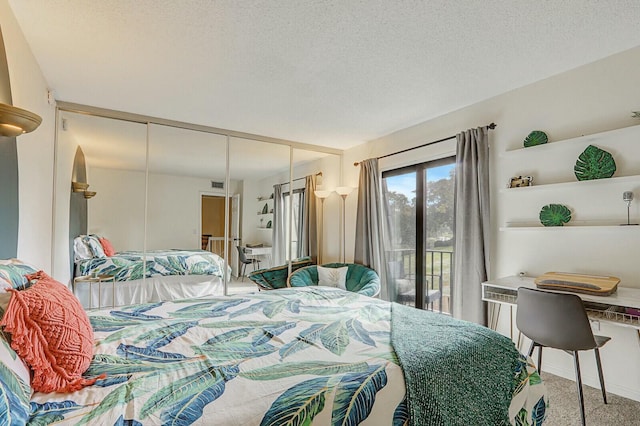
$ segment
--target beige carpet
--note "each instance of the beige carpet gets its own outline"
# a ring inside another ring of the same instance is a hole
[[[588,426],[634,426],[640,426],[640,402],[631,400],[608,393],[608,404],[604,405],[600,389],[584,386],[586,422]],[[543,372],[542,377],[549,391],[550,397],[549,415],[543,426],[567,426],[580,425],[580,417],[576,383],[569,380]]]

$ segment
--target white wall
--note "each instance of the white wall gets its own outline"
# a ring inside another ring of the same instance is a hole
[[[242,186],[241,217],[241,244],[257,244],[261,243],[267,246],[272,246],[272,230],[263,229],[259,229],[261,216],[265,220],[273,220],[273,215],[259,216],[257,214],[262,208],[265,203],[269,203],[269,209],[273,209],[273,201],[258,202],[258,197],[269,197],[273,192],[272,184],[276,181],[271,177],[269,178],[257,180],[253,179],[245,179]],[[267,226],[265,222],[263,226]]]
[[[159,174],[149,174],[147,247],[149,250],[175,248],[186,249],[201,249],[201,206],[200,201],[202,193],[213,194],[224,196],[225,190],[211,188],[211,179]],[[236,182],[232,181],[230,187],[230,195],[237,193]]]
[[[51,271],[51,256],[53,173],[53,161],[55,109],[47,103],[47,84],[38,65],[6,0],[0,0],[0,25],[3,34],[11,84],[13,105],[38,113],[44,120],[35,132],[17,137],[17,143],[19,170],[19,218],[18,257],[48,272]]]
[[[530,172],[537,176],[537,182],[551,179],[559,166],[572,170],[576,160],[574,152],[549,151],[548,157],[515,160],[514,156],[501,156],[507,150],[519,147],[529,132],[536,129],[545,131],[553,141],[640,124],[639,120],[631,118],[631,111],[640,110],[640,51],[639,47],[516,90],[392,134],[345,152],[344,173],[346,183],[354,185],[360,168],[352,167],[352,162],[381,155],[452,135],[462,130],[494,122],[499,126],[490,135],[492,173],[491,178],[491,218],[492,224],[491,277],[509,276],[525,270],[532,276],[552,270],[571,271],[618,276],[622,278],[621,285],[640,288],[640,240],[636,230],[598,228],[552,232],[499,231],[499,227],[512,220],[536,220],[540,208],[546,203],[565,202],[576,211],[576,219],[606,219],[623,222],[625,212],[622,190],[633,190],[640,199],[640,180],[633,180],[620,184],[587,186],[576,189],[513,194],[500,192],[511,176]],[[638,340],[636,330],[604,325],[600,333],[614,337],[602,351],[605,379],[611,392],[640,400],[640,370]],[[544,370],[573,378],[572,359],[563,353],[545,349]],[[640,145],[636,139],[611,150],[621,166],[634,168],[640,157]],[[431,148],[411,152],[414,162],[445,155],[434,151],[448,151],[442,143]],[[592,356],[587,354],[582,363],[586,383],[598,386]],[[355,221],[355,203],[346,210],[351,215],[346,224],[350,227],[348,247],[353,250],[353,225]],[[394,156],[381,163],[382,168],[394,168],[406,163],[407,157]],[[508,315],[502,315],[501,332],[508,334]],[[632,208],[636,221],[640,220],[639,204],[635,203]]]
[[[140,251],[144,249],[145,193],[145,172],[98,168],[87,165],[87,181],[90,185],[90,189],[98,194],[88,200],[87,212],[88,216],[88,233],[103,236],[109,239],[116,251],[135,250]]]
[[[144,246],[145,173],[141,171],[131,171],[88,167],[88,181],[97,195],[88,201],[88,232],[109,237],[116,251],[129,250],[142,250]],[[224,190],[212,190],[210,179],[150,173],[149,177],[147,234],[146,245],[148,250],[176,248],[181,249],[199,249],[201,244],[200,229],[201,211],[200,198],[203,193],[224,195]],[[232,181],[229,194],[235,194],[237,183]]]

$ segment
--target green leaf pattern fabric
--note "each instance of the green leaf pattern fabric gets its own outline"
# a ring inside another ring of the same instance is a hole
[[[31,424],[81,425],[85,424],[204,425],[357,425],[364,421],[371,424],[408,425],[404,376],[391,345],[390,332],[390,303],[333,289],[306,287],[246,295],[158,303],[89,312],[96,338],[95,355],[86,376],[107,375],[94,385],[70,394],[33,394]],[[518,396],[519,405],[512,407],[514,425],[523,410],[529,420],[538,413],[532,398]],[[520,394],[543,388],[542,383],[527,382],[519,388]],[[522,380],[522,370],[514,373],[514,384]]]
[[[202,250],[189,251],[185,250],[157,250],[145,252],[130,251],[118,252],[115,256],[78,260],[76,264],[76,276],[81,276],[94,274],[101,275],[113,275],[116,281],[126,281],[159,276],[184,275],[210,275],[222,277],[224,269],[224,260],[214,253]]]

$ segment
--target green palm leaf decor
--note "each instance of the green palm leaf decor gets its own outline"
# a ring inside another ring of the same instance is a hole
[[[548,143],[548,138],[545,132],[537,130],[534,130],[525,138],[524,143],[524,147],[530,147]]]
[[[559,204],[550,204],[543,207],[540,212],[539,217],[541,223],[545,226],[562,226],[567,223],[571,220],[571,212],[566,206]]]
[[[615,161],[610,153],[590,144],[579,156],[574,169],[575,176],[580,181],[609,178],[612,177],[616,170],[616,165]]]

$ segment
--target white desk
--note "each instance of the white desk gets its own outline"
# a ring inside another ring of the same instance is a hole
[[[248,247],[244,246],[243,249],[245,254],[249,256],[255,257],[257,256],[263,258],[268,264],[270,268],[271,266],[272,246],[254,247]]]
[[[609,323],[619,326],[635,328],[638,333],[638,339],[640,344],[640,315],[629,313],[626,308],[635,309],[640,309],[640,289],[618,286],[616,293],[609,296],[597,296],[588,294],[576,293],[583,301],[590,319]],[[489,322],[490,328],[496,328],[501,305],[507,305],[510,309],[511,336],[513,340],[513,313],[512,308],[517,304],[517,291],[518,287],[537,288],[533,277],[526,277],[511,276],[482,283],[482,300],[498,305],[498,311]],[[520,342],[518,336],[518,348]]]

